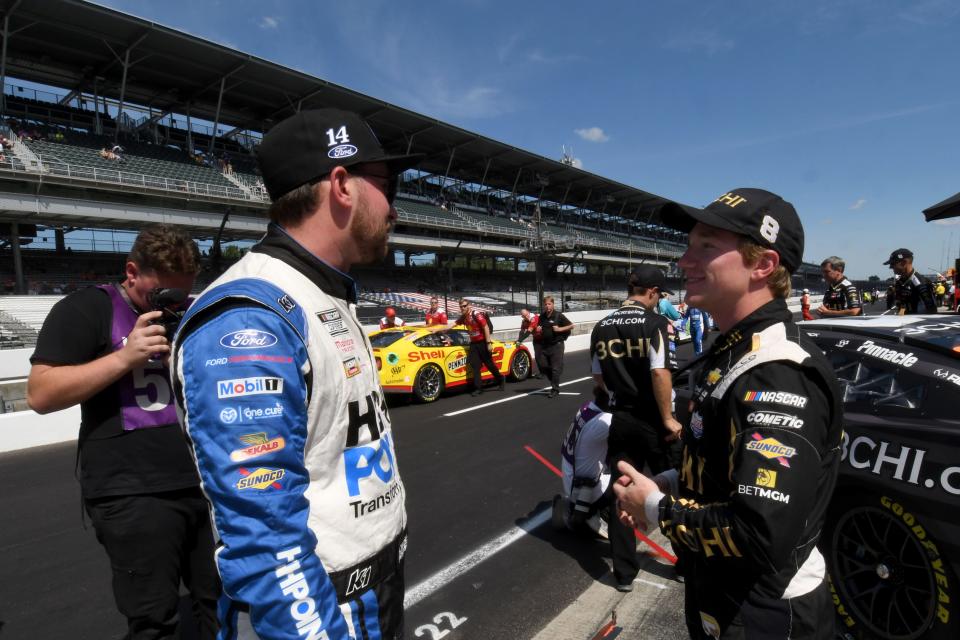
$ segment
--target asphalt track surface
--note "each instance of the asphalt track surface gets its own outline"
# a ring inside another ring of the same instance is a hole
[[[424,406],[391,399],[391,411],[400,471],[405,484],[409,525],[409,544],[406,559],[407,608],[406,638],[531,638],[566,611],[578,607],[579,597],[598,582],[611,584],[608,544],[602,540],[588,540],[551,528],[549,512],[552,496],[560,491],[560,479],[534,453],[558,467],[561,440],[578,406],[591,396],[587,352],[567,353],[562,396],[547,399],[541,379],[509,384],[505,392],[490,390],[476,398],[459,391]],[[82,526],[79,487],[73,476],[75,445],[71,443],[0,455],[0,476],[4,481],[4,521],[0,531],[0,638],[102,640],[122,637],[126,626],[113,603],[108,562],[89,525]],[[673,618],[668,628],[649,629],[644,637],[674,638],[687,636]],[[673,569],[652,560],[644,565],[656,582],[670,582]],[[690,345],[680,346],[680,363],[690,357]],[[195,637],[190,629],[184,629],[183,638]],[[672,604],[681,607],[674,588]],[[594,634],[574,635],[588,640]]]

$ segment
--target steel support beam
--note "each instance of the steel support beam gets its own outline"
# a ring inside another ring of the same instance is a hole
[[[223,95],[224,94],[225,84],[228,76],[221,77],[221,79],[215,116],[208,150],[208,154],[212,155],[217,134],[217,128],[219,124],[219,119],[221,111]]]
[[[8,41],[10,36],[9,23],[10,16],[15,12],[22,0],[17,0],[6,13],[3,20],[2,36],[3,40],[2,45],[2,52],[0,52],[0,117],[5,115],[6,98],[5,95],[5,79]]]

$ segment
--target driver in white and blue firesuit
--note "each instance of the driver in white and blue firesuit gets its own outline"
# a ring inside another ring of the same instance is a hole
[[[606,526],[604,508],[609,499],[602,500],[609,486],[610,472],[606,464],[607,444],[612,415],[609,411],[609,393],[599,384],[594,386],[594,398],[580,407],[564,437],[561,449],[561,465],[563,494],[554,503],[555,519],[575,531],[587,529],[605,536]]]
[[[691,638],[832,640],[834,613],[823,559],[817,544],[837,478],[842,430],[842,408],[839,383],[823,352],[794,324],[785,300],[791,289],[791,274],[802,262],[804,238],[801,222],[793,206],[768,191],[747,188],[728,192],[702,210],[669,203],[660,212],[665,225],[689,233],[688,248],[678,264],[686,273],[689,303],[709,312],[723,334],[716,339],[694,374],[689,423],[682,428],[683,456],[680,470],[665,471],[651,480],[623,461],[619,464],[622,475],[614,486],[624,522],[641,526],[656,525],[671,540],[685,571],[685,617]]]
[[[386,155],[369,126],[354,113],[328,109],[301,112],[272,127],[257,150],[258,162],[272,202],[268,232],[248,253],[203,292],[183,319],[174,347],[173,377],[181,420],[189,437],[205,494],[210,502],[219,546],[216,556],[224,593],[219,605],[220,639],[267,638],[391,639],[403,637],[403,558],[406,547],[405,491],[399,475],[390,422],[370,344],[356,316],[357,285],[346,273],[352,265],[383,260],[397,213],[393,207],[398,175],[421,157]]]
[[[709,330],[710,319],[708,314],[700,309],[688,303],[683,313],[683,319],[689,321],[689,331],[694,348],[695,356],[702,355],[704,331]]]

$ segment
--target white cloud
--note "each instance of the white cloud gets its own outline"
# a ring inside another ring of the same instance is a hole
[[[945,226],[960,225],[960,217],[951,218],[931,221],[933,224]]]
[[[609,136],[599,127],[591,127],[587,128],[574,130],[579,137],[587,141],[597,143],[609,141]]]
[[[579,169],[583,169],[583,163],[581,159],[579,158],[573,157],[572,160],[573,167]]]
[[[264,16],[259,23],[259,28],[267,30],[274,30],[278,28],[280,22],[278,18],[269,16]]]
[[[689,53],[702,52],[712,55],[733,49],[735,45],[735,41],[715,31],[702,29],[692,29],[686,32],[675,34],[666,41],[663,46],[667,49]]]
[[[867,199],[861,198],[851,205],[850,204],[849,210],[859,210],[867,203]]]

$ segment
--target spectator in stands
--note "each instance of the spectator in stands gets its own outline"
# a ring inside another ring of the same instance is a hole
[[[553,296],[545,296],[543,303],[544,311],[538,316],[538,328],[540,332],[542,341],[539,358],[537,364],[541,373],[549,379],[552,387],[547,397],[552,398],[558,396],[564,360],[564,343],[574,327],[573,323],[563,314],[556,310]]]
[[[433,295],[430,299],[430,308],[425,315],[425,326],[440,325],[446,327],[448,324],[448,320],[446,312],[439,309],[439,298]]]
[[[217,632],[216,605],[221,590],[214,562],[214,544],[207,504],[199,487],[199,477],[177,418],[168,379],[169,337],[159,320],[163,313],[151,309],[149,294],[159,286],[190,290],[200,266],[198,248],[188,235],[168,225],[146,227],[138,236],[127,259],[124,282],[85,288],[61,300],[52,308],[40,331],[27,386],[28,406],[42,414],[81,404],[78,456],[83,503],[113,568],[113,590],[118,609],[127,618],[129,638],[171,638],[177,633],[181,578],[190,592],[203,638],[213,638]]]
[[[379,327],[381,330],[390,328],[401,327],[405,325],[403,319],[397,316],[395,307],[389,306],[385,310],[385,315],[379,320]]]
[[[123,154],[125,153],[125,149],[121,146],[119,144],[115,144],[111,149],[111,153],[113,154],[113,159],[119,162],[123,161]]]
[[[459,303],[461,311],[460,317],[455,321],[455,325],[461,325],[466,326],[469,332],[470,342],[467,358],[467,363],[472,376],[473,386],[472,396],[479,396],[482,392],[482,366],[486,366],[488,370],[498,382],[500,391],[505,390],[505,379],[500,372],[493,359],[490,349],[493,340],[489,323],[485,313],[474,309],[470,300],[462,297]]]
[[[528,336],[533,336],[533,340],[534,358],[538,363],[541,357],[540,354],[542,343],[542,331],[538,325],[540,315],[531,313],[528,309],[524,308],[520,310],[522,320],[517,340],[518,343],[522,343]],[[539,370],[531,376],[538,379],[542,377]]]

